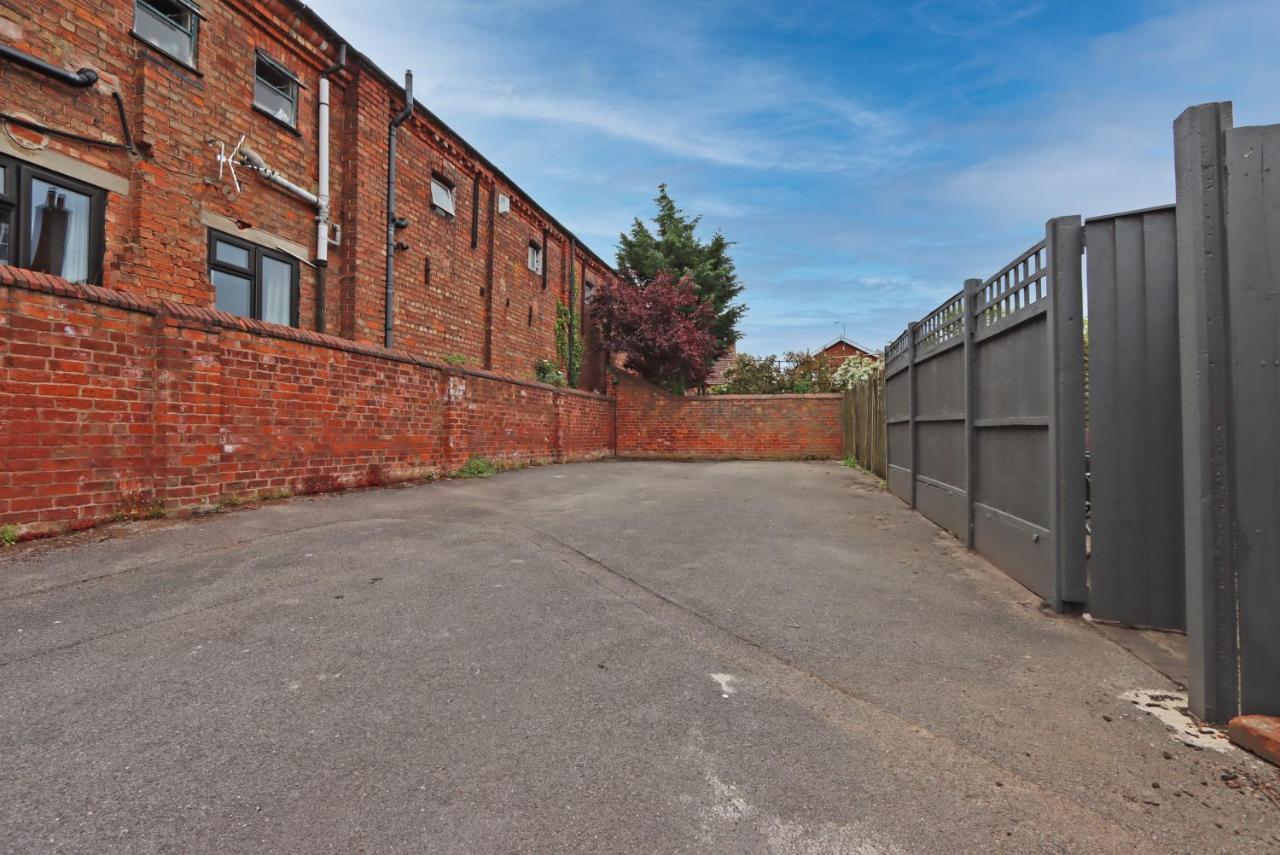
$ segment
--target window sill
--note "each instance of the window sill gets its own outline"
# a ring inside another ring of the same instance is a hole
[[[454,222],[456,219],[456,214],[450,212],[432,203],[431,209],[432,211],[442,217],[449,222]]]
[[[254,111],[269,119],[295,136],[301,137],[302,133],[298,130],[296,126],[292,125],[255,103],[252,106]]]
[[[132,29],[129,34],[148,49],[152,53],[177,66],[181,69],[194,75],[199,78],[203,78],[203,73],[196,67],[166,51],[142,36]]]

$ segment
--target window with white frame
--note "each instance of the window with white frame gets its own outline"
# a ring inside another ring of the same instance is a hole
[[[200,9],[192,0],[135,0],[135,10],[133,33],[144,41],[187,66],[194,67],[196,63]]]
[[[455,188],[453,184],[439,174],[433,173],[431,181],[431,204],[434,209],[450,217],[456,216],[455,193]]]
[[[536,273],[541,273],[543,269],[543,251],[541,245],[536,241],[530,240],[528,248],[528,258],[527,263],[530,270]]]
[[[283,65],[262,52],[257,50],[255,68],[254,107],[290,127],[296,127],[298,111],[298,95],[300,83],[294,74]]]

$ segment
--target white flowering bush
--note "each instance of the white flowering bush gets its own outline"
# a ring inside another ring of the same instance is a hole
[[[850,356],[836,370],[832,377],[832,384],[835,389],[842,390],[851,389],[870,380],[881,368],[880,360],[872,357]]]

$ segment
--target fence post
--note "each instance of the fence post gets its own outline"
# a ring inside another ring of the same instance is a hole
[[[965,454],[966,536],[966,547],[974,549],[974,521],[977,477],[976,470],[977,453],[975,419],[976,356],[975,341],[977,295],[983,284],[983,279],[971,278],[964,281],[964,297],[962,302],[964,314],[964,357]]]
[[[1223,721],[1236,713],[1239,693],[1237,659],[1237,582],[1231,547],[1231,486],[1228,440],[1229,347],[1227,321],[1226,161],[1224,131],[1234,125],[1231,102],[1197,105],[1184,111],[1174,123],[1177,220],[1178,290],[1182,421],[1184,528],[1190,710],[1197,716],[1208,721]]]
[[[845,388],[842,395],[842,428],[844,452],[846,460],[850,454],[857,456],[856,435],[856,415],[854,401],[854,393],[852,389]]]
[[[916,416],[918,409],[917,405],[916,348],[916,322],[910,322],[907,327],[908,349],[909,441],[910,478],[909,489],[909,503],[912,508],[916,508],[917,488],[917,452],[918,448]]]
[[[1083,225],[1080,215],[1051,219],[1046,225],[1047,261],[1050,279],[1047,311],[1050,373],[1049,430],[1050,460],[1050,514],[1053,536],[1055,574],[1054,609],[1061,612],[1067,603],[1083,603],[1087,595],[1084,560],[1086,547],[1085,524],[1086,467],[1084,438],[1083,331]]]
[[[877,374],[875,380],[875,399],[874,412],[879,414],[872,437],[878,459],[877,474],[887,481],[888,477],[888,440],[886,381],[882,362],[882,368]]]

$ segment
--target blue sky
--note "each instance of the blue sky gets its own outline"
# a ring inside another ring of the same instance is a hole
[[[415,71],[415,94],[603,257],[612,261],[617,237],[637,215],[649,215],[657,183],[666,182],[677,202],[732,239],[749,309],[740,350],[759,354],[820,347],[839,333],[878,348],[972,277],[988,275],[1042,235],[1045,219],[1064,214],[1094,215],[1173,201],[1171,122],[1188,104],[1233,99],[1237,125],[1280,122],[1280,1],[1136,2],[991,0],[897,2],[557,0],[311,0],[311,7],[391,75]]]

